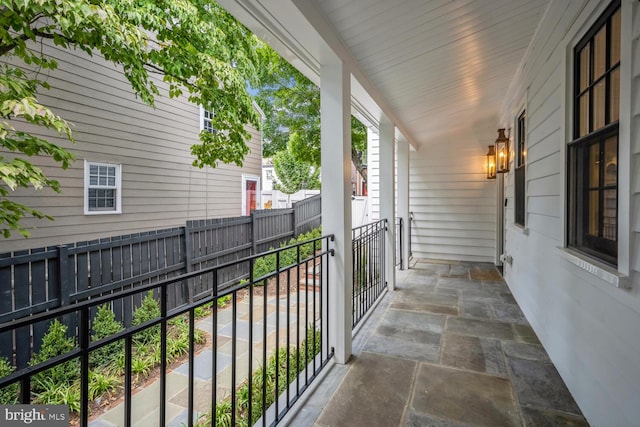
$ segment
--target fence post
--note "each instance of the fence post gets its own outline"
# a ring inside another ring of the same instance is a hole
[[[255,211],[254,211],[249,215],[251,216],[252,234],[252,253],[254,256],[257,252],[257,246],[258,234],[256,216]]]
[[[189,228],[189,222],[187,222],[184,228],[184,243],[185,265],[185,269],[186,273],[193,271],[192,258],[193,260],[193,250],[192,237]],[[185,296],[188,303],[193,303],[193,294],[191,291],[191,284],[193,283],[193,279],[188,279],[183,281],[183,295]]]
[[[298,208],[299,202],[295,202],[292,207],[293,209],[293,226],[294,238],[298,239],[297,238],[299,234],[298,229],[298,224],[299,214],[298,215],[299,206]]]
[[[65,306],[70,304],[70,296],[73,290],[73,287],[70,279],[69,270],[69,255],[67,246],[62,245],[58,247],[58,262],[59,296],[60,306]]]

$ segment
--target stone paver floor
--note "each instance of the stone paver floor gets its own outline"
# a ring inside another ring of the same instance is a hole
[[[495,267],[491,264],[453,263],[419,260],[410,270],[398,273],[397,290],[387,294],[355,338],[353,359],[347,365],[334,365],[299,410],[284,421],[291,426],[368,426],[426,426],[449,427],[477,426],[500,427],[589,426]]]

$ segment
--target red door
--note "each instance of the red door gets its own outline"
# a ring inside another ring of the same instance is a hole
[[[245,187],[245,198],[246,202],[245,209],[245,215],[249,215],[252,211],[256,209],[257,195],[257,181],[253,180],[246,180]]]

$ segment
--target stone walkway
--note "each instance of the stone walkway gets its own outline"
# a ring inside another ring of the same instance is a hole
[[[347,365],[333,365],[299,411],[284,421],[290,426],[385,426],[425,426],[448,427],[479,426],[495,427],[504,426],[589,426],[495,267],[491,264],[463,263],[454,264],[420,261],[407,271],[398,273],[398,289],[386,295],[354,340],[354,356]]]
[[[306,320],[304,299],[306,295],[311,305],[315,294],[317,307],[319,307],[317,292],[301,290],[299,293],[300,305],[296,293],[292,293],[288,304],[285,294],[279,300],[274,297],[269,297],[266,302],[266,311],[263,297],[254,296],[253,321],[253,357],[252,366],[254,370],[262,364],[264,320],[266,315],[267,330],[266,341],[268,357],[275,350],[276,336],[276,317],[278,312],[280,317],[278,321],[280,346],[285,346],[287,338],[287,311],[289,311],[291,345],[295,345],[298,321],[296,316],[300,315],[300,324],[304,325]],[[218,339],[217,346],[216,379],[218,401],[231,394],[232,347],[232,306],[228,306],[218,310],[217,329]],[[168,426],[173,427],[186,426],[187,422],[189,362],[186,362],[167,373],[166,402]],[[207,347],[194,357],[194,409],[198,415],[209,411],[210,407],[213,374],[212,367],[213,348]],[[157,426],[159,422],[159,380],[135,391],[132,400],[132,426],[137,427]],[[249,298],[237,303],[236,339],[236,387],[248,378],[249,364]],[[89,427],[115,427],[124,425],[124,405],[120,403],[90,422]],[[213,334],[213,320],[210,316],[196,322],[196,327],[208,333]],[[305,330],[300,328],[301,340],[305,338]],[[314,317],[310,311],[309,322]]]

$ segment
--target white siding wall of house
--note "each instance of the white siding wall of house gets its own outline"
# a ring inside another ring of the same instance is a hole
[[[487,180],[484,172],[486,147],[493,141],[471,140],[467,136],[474,133],[460,129],[460,133],[453,133],[441,136],[436,143],[422,145],[418,150],[410,152],[409,186],[410,190],[410,210],[413,214],[412,231],[412,250],[414,258],[491,262],[495,261],[496,209],[496,180]]]
[[[368,221],[371,222],[376,221],[380,219],[379,182],[380,178],[379,163],[379,135],[375,133],[368,127],[367,134],[367,175],[368,215]]]
[[[41,101],[74,125],[75,145],[56,136],[42,135],[72,150],[78,160],[65,172],[46,159],[34,159],[49,176],[60,181],[62,189],[61,195],[48,190],[38,192],[21,190],[11,194],[11,198],[55,217],[55,221],[27,220],[24,224],[31,228],[32,237],[27,240],[16,234],[0,243],[0,252],[73,242],[183,225],[186,220],[240,215],[242,211],[242,175],[261,176],[261,139],[258,131],[251,129],[250,154],[246,157],[242,168],[221,164],[215,169],[193,167],[190,146],[197,142],[200,129],[200,112],[198,106],[189,102],[185,97],[169,99],[165,85],[159,80],[155,80],[162,95],[157,97],[155,110],[137,99],[119,68],[107,63],[98,55],[90,57],[79,51],[67,50],[45,45],[44,51],[57,59],[59,67],[46,78],[52,89],[41,94]],[[122,165],[122,214],[100,215],[83,215],[83,164],[85,160]],[[36,134],[40,129],[30,128]]]
[[[505,264],[505,278],[514,295],[588,420],[594,426],[636,426],[640,417],[640,328],[640,178],[640,3],[635,0],[622,0],[622,64],[620,138],[619,159],[631,158],[630,171],[620,167],[619,182],[631,183],[629,194],[619,193],[620,219],[629,214],[623,207],[630,205],[630,227],[619,231],[622,240],[630,235],[630,244],[619,248],[619,259],[630,258],[631,289],[618,288],[573,263],[562,249],[565,245],[566,185],[566,145],[571,135],[572,58],[573,48],[608,5],[609,1],[553,1],[542,21],[510,89],[500,125],[513,128],[515,120],[525,106],[528,120],[525,229],[515,226],[513,209],[507,209],[506,252],[513,257],[512,265]],[[514,205],[514,173],[508,173],[505,190],[510,206]]]

